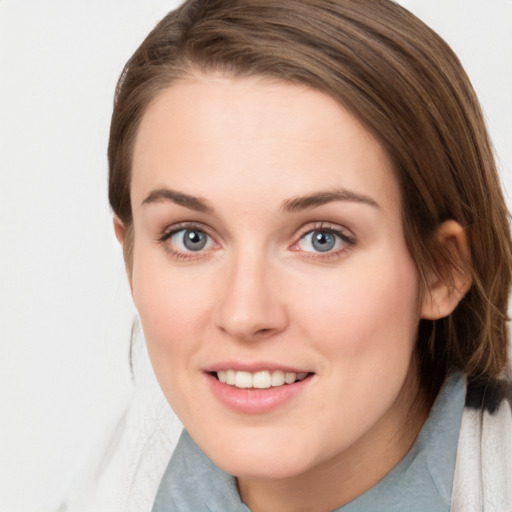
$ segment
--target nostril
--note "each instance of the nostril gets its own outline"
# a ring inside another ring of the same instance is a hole
[[[234,293],[224,300],[220,300],[215,308],[214,316],[213,320],[216,326],[221,332],[239,340],[264,339],[280,332],[287,327],[288,318],[283,304],[276,300],[275,303],[270,303],[265,296],[257,301],[252,296],[248,296],[248,291],[246,297],[238,295]]]

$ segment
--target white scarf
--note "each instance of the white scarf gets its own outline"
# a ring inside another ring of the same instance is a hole
[[[486,411],[471,409],[466,407],[463,414],[459,437],[452,495],[451,512],[512,512],[512,411],[509,403],[505,399],[493,415]]]

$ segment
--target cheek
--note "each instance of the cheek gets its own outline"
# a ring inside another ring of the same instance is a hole
[[[200,350],[206,323],[211,315],[207,315],[209,294],[205,293],[204,286],[190,286],[190,279],[181,272],[172,271],[168,265],[149,258],[138,258],[143,263],[138,266],[135,258],[133,276],[133,299],[139,314],[152,366],[160,386],[168,401],[180,418],[186,418],[189,405],[183,383],[196,371],[194,355]]]
[[[395,351],[397,358],[407,360],[414,344],[418,321],[417,305],[418,289],[418,279],[414,264],[408,255],[399,258],[382,256],[369,261],[359,260],[356,265],[344,267],[338,275],[326,276],[324,280],[315,282],[315,287],[308,287],[294,317],[308,319],[306,326],[310,338],[317,339],[324,349],[349,360],[359,357],[382,358]]]
[[[177,352],[185,348],[191,349],[199,336],[195,335],[209,317],[208,313],[211,294],[207,292],[209,282],[199,276],[193,276],[181,269],[173,269],[166,260],[166,256],[159,255],[155,257],[151,252],[142,250],[135,251],[132,286],[134,303],[139,313],[150,352],[161,353],[173,351]]]

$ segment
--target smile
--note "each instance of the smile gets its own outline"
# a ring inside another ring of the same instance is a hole
[[[288,384],[292,384],[298,381],[304,380],[309,374],[305,372],[294,373],[296,372],[285,372],[280,370],[270,371],[265,370],[253,373],[245,371],[238,371],[230,369],[231,370],[220,370],[214,373],[220,382],[241,389],[267,389],[273,387],[280,387]]]
[[[300,396],[315,383],[315,373],[308,372],[294,371],[290,368],[261,370],[262,366],[252,372],[247,368],[236,370],[227,365],[222,369],[211,369],[203,374],[213,395],[226,407],[235,412],[245,414],[265,414],[281,407]]]

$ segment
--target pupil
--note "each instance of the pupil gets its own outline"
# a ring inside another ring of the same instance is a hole
[[[313,233],[312,240],[312,244],[315,249],[320,252],[326,252],[333,249],[335,245],[335,236],[331,233],[317,231]]]
[[[199,232],[200,231],[187,230],[184,235],[183,241],[184,245],[188,250],[195,251],[201,250],[205,247],[207,239],[205,233]]]

